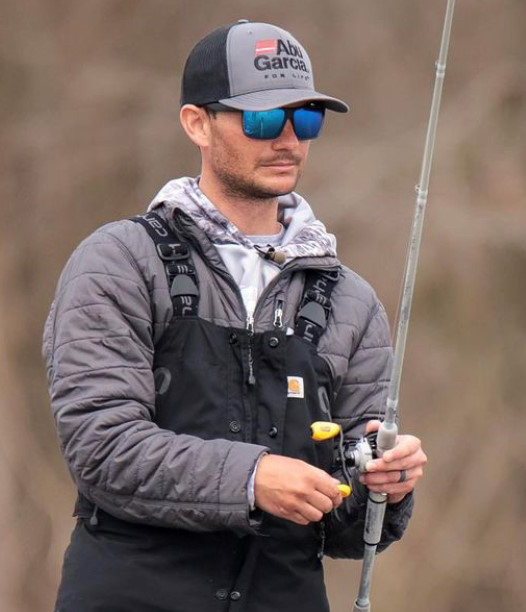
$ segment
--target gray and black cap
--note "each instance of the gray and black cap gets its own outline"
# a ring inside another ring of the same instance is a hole
[[[241,110],[267,110],[300,102],[315,101],[322,103],[326,108],[339,112],[346,112],[350,109],[343,101],[315,91],[311,62],[303,46],[288,32],[274,25],[263,23],[253,23],[241,20],[236,23],[217,29],[198,42],[188,56],[183,73],[181,97],[181,105],[192,104],[199,106],[216,102]]]

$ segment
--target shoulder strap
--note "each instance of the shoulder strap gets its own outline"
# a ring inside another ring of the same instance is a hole
[[[139,215],[131,218],[130,220],[138,223],[144,227],[153,241],[158,255],[163,263],[166,273],[174,310],[174,316],[196,316],[198,311],[199,292],[197,275],[191,259],[189,247],[160,216],[150,211],[145,215]]]
[[[295,334],[317,347],[321,336],[325,330],[331,311],[331,295],[340,275],[340,271],[338,270],[328,272],[314,269],[307,271],[303,295],[296,318]]]

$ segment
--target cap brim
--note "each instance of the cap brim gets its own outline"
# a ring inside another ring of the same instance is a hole
[[[349,112],[349,106],[341,100],[311,90],[289,89],[273,89],[269,90],[258,91],[218,100],[223,105],[240,110],[258,111],[259,110],[269,110],[301,102],[307,102],[312,101],[321,102],[327,109],[342,113]]]

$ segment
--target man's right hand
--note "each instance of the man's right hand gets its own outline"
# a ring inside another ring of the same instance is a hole
[[[342,498],[337,486],[339,482],[324,471],[300,460],[278,455],[269,454],[262,457],[259,462],[254,481],[255,506],[275,516],[303,525],[321,520],[324,514],[330,512],[342,503]]]

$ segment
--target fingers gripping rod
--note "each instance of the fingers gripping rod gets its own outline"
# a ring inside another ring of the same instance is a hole
[[[436,64],[436,76],[419,182],[416,188],[417,195],[414,215],[408,249],[402,296],[398,315],[392,373],[386,403],[385,418],[379,429],[377,442],[378,448],[377,453],[380,457],[384,452],[394,447],[396,441],[399,392],[410,315],[423,226],[438,118],[446,66],[455,0],[448,0],[442,35],[439,58]],[[352,612],[370,612],[369,596],[376,549],[380,540],[384,517],[387,494],[370,492],[367,505],[364,534],[364,556],[358,597],[355,602]]]

